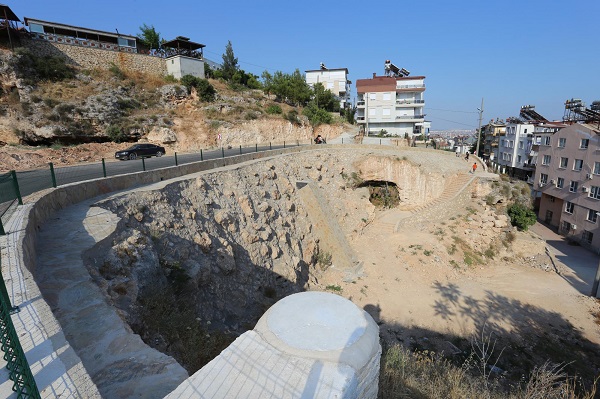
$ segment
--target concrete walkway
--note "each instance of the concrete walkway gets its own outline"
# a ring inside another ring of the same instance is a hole
[[[567,272],[560,275],[568,282],[579,292],[584,295],[590,295],[596,271],[599,266],[600,260],[600,256],[580,246],[572,245],[562,236],[556,233],[550,228],[536,221],[536,224],[529,229],[545,240],[554,259],[564,265]]]

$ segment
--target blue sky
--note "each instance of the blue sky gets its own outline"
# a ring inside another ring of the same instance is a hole
[[[561,119],[564,111],[564,100],[580,97],[587,105],[600,98],[600,50],[597,44],[600,0],[582,0],[570,2],[554,0],[478,0],[386,2],[306,0],[302,2],[256,1],[127,0],[83,1],[63,0],[52,2],[37,0],[5,1],[20,18],[27,17],[104,30],[136,35],[143,23],[153,25],[165,40],[181,35],[206,45],[205,56],[219,62],[229,39],[242,69],[259,75],[265,70],[291,72],[297,68],[303,71],[318,68],[321,61],[331,68],[348,68],[355,95],[355,80],[383,74],[383,63],[387,59],[417,75],[425,75],[427,89],[425,93],[427,119],[432,121],[432,130],[477,128],[481,99],[485,98],[483,122],[498,117],[517,116],[521,105],[531,104],[548,119]]]

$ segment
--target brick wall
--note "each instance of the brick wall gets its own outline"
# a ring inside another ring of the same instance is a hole
[[[22,42],[23,47],[27,48],[35,54],[41,56],[59,56],[65,58],[68,63],[82,68],[89,69],[96,68],[107,69],[113,64],[117,65],[120,69],[128,71],[136,71],[156,75],[163,76],[167,74],[166,64],[164,59],[141,54],[107,50],[57,43],[37,39],[24,39]]]

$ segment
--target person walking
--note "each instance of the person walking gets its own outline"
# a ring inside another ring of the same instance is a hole
[[[465,160],[467,160],[468,162],[469,158],[469,154],[470,156],[469,151],[467,151],[465,156]]]
[[[472,173],[475,173],[477,168],[477,163],[475,162],[472,167]]]

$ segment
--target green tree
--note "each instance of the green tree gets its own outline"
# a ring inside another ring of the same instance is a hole
[[[140,28],[139,26],[140,32],[137,36],[140,42],[146,46],[151,49],[159,49],[161,41],[160,37],[160,33],[156,31],[153,25],[148,26],[144,23]]]
[[[535,212],[531,209],[519,204],[512,204],[507,210],[509,216],[511,220],[511,224],[521,230],[525,231],[536,222],[537,218]]]
[[[333,94],[330,90],[326,89],[322,83],[316,83],[313,87],[313,91],[314,93],[312,101],[320,108],[330,112],[337,112],[340,110],[340,106],[338,97]]]
[[[232,79],[232,78],[239,68],[238,63],[238,59],[235,57],[231,42],[229,40],[226,46],[225,52],[222,56],[223,61],[222,70],[223,75],[224,79],[228,81]]]
[[[191,90],[191,88],[195,88],[198,95],[202,101],[209,102],[214,100],[216,93],[216,91],[212,85],[205,79],[202,79],[188,74],[181,77],[181,83],[189,89],[187,90]]]
[[[308,117],[309,120],[313,126],[317,126],[321,124],[328,124],[332,123],[333,119],[330,113],[324,109],[317,107],[315,103],[311,103],[303,110],[303,114]]]
[[[351,124],[355,124],[355,119],[356,107],[349,107],[344,109],[343,115],[346,121]]]

